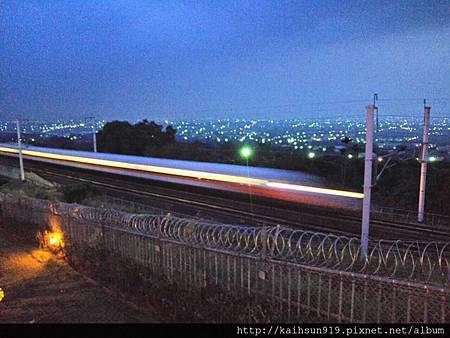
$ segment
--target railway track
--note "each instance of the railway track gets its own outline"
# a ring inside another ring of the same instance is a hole
[[[279,204],[267,206],[267,202],[255,197],[252,205],[247,201],[242,201],[249,196],[231,199],[197,193],[191,191],[169,189],[133,179],[127,179],[81,170],[69,170],[55,166],[42,168],[33,164],[33,170],[48,179],[63,182],[74,182],[87,184],[101,188],[105,194],[116,197],[121,196],[125,199],[145,204],[154,205],[155,201],[166,206],[164,208],[170,210],[178,209],[187,210],[193,217],[201,215],[208,219],[225,222],[238,223],[249,225],[280,225],[312,231],[337,234],[345,236],[359,236],[360,220],[356,215],[346,214],[340,211],[312,210],[303,207],[286,204],[282,209]],[[399,222],[390,222],[373,219],[371,223],[371,238],[375,239],[437,241],[448,241],[450,237],[449,231],[434,229],[429,227]]]
[[[347,236],[359,236],[361,220],[359,214],[354,212],[334,209],[314,207],[256,196],[249,200],[249,195],[241,193],[220,191],[220,195],[216,190],[201,188],[172,183],[166,183],[105,173],[84,169],[80,169],[26,160],[26,167],[51,180],[62,181],[62,183],[73,182],[83,183],[98,187],[106,194],[152,206],[156,203],[162,205],[161,209],[170,210],[184,210],[186,214],[225,223],[235,223],[247,225],[280,225],[318,232],[332,233]],[[439,229],[424,225],[395,221],[388,221],[377,219],[371,219],[370,235],[372,239],[431,240],[446,241],[450,239],[450,226]],[[2,156],[2,162],[17,167],[17,161]]]

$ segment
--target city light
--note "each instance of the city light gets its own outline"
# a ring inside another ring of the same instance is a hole
[[[353,157],[353,155],[351,154],[349,154],[346,156],[350,159],[354,158]]]
[[[308,158],[311,159],[313,159],[315,157],[315,153],[313,152],[309,152],[308,154]]]
[[[327,152],[333,149],[342,137],[349,134],[355,134],[354,142],[364,144],[364,140],[359,135],[364,135],[364,122],[358,118],[351,118],[343,120],[338,118],[331,120],[318,120],[313,123],[300,119],[284,120],[250,120],[226,119],[207,121],[192,120],[176,121],[164,121],[165,125],[170,124],[177,130],[177,136],[178,140],[222,143],[247,141],[281,146],[285,148],[314,150]],[[376,141],[380,149],[389,150],[394,148],[398,149],[400,144],[410,144],[412,141],[417,148],[418,137],[411,134],[419,129],[421,119],[411,118],[406,120],[387,116],[378,130]],[[80,140],[80,136],[92,132],[92,126],[84,121],[70,120],[66,121],[47,121],[24,124],[23,129],[24,133],[30,136],[31,141],[52,136],[60,136],[75,141],[74,137]],[[430,137],[448,137],[448,120],[444,118],[433,120],[433,127],[430,131]],[[0,132],[10,132],[15,130],[13,123],[6,121],[0,121]],[[108,121],[99,119],[96,123],[96,129],[100,130]]]
[[[429,162],[433,162],[436,161],[436,157],[434,156],[430,156],[429,158]]]
[[[377,158],[378,162],[382,162],[383,160],[383,158],[381,157],[379,157]]]

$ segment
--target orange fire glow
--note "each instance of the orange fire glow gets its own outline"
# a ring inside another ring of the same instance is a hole
[[[61,233],[55,232],[53,232],[48,234],[48,244],[53,247],[61,246],[62,244],[62,237]]]

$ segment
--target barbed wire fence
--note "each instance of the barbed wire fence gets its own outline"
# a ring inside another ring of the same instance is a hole
[[[32,222],[53,228],[58,227],[63,233],[65,246],[103,247],[116,255],[130,259],[152,273],[165,276],[189,291],[214,285],[232,294],[253,296],[262,301],[270,300],[272,306],[267,318],[275,318],[275,313],[283,315],[284,321],[306,320],[349,322],[448,322],[450,263],[450,242],[425,242],[377,241],[371,242],[368,257],[362,257],[358,239],[347,237],[292,229],[280,226],[274,227],[248,227],[210,223],[200,220],[176,217],[170,214],[162,215],[131,214],[114,210],[93,208],[4,195],[0,195],[2,218],[23,222]]]

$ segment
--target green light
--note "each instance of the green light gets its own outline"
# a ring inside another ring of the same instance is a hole
[[[252,156],[253,152],[253,150],[252,148],[248,146],[245,146],[240,149],[240,154],[242,158],[247,159]]]
[[[308,154],[308,158],[311,159],[313,159],[315,157],[315,153],[313,152],[309,152]]]
[[[436,161],[436,157],[435,156],[431,156],[430,158],[429,156],[429,162],[433,162]]]

